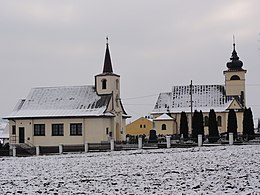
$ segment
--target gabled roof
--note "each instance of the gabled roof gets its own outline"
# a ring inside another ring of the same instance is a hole
[[[229,105],[233,97],[227,97],[225,93],[225,89],[223,85],[193,85],[192,90],[193,110],[197,109],[202,111],[207,112],[211,109],[214,109],[216,111],[224,111]],[[170,112],[170,113],[186,111],[186,112],[190,112],[191,108],[190,104],[191,96],[191,86],[190,85],[186,86],[173,86],[172,92],[160,93],[152,114],[159,113],[165,113]]]
[[[4,118],[10,119],[15,118],[30,118],[53,117],[64,117],[87,116],[102,116],[106,115],[111,116],[112,114],[106,112],[106,111],[111,95],[107,95],[99,96],[96,92],[94,86],[76,86],[72,87],[53,87],[33,88],[30,92],[26,99],[19,101],[14,110],[10,115]]]
[[[163,121],[168,120],[173,120],[174,118],[169,116],[169,115],[164,113],[164,114],[161,115],[155,119],[153,120],[158,121],[160,121],[165,120]]]

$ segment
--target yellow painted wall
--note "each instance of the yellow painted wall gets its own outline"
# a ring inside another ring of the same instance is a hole
[[[149,136],[149,133],[150,131],[153,127],[153,122],[150,120],[143,117],[140,118],[131,123],[127,125],[126,126],[126,134],[133,135],[141,135],[145,134],[145,135]]]
[[[115,130],[113,129],[114,117],[100,118],[96,117],[94,118],[71,118],[49,119],[30,119],[10,120],[9,124],[10,124],[9,130],[10,140],[10,144],[19,143],[19,127],[24,127],[25,131],[25,143],[34,145],[35,146],[39,145],[40,146],[55,146],[60,144],[69,145],[84,144],[85,142],[92,143],[99,143],[102,141],[109,141],[109,135],[106,130],[108,127],[108,132],[113,132],[112,135],[114,137]],[[82,123],[82,135],[70,135],[70,123]],[[64,124],[64,136],[52,136],[52,124]],[[45,136],[34,136],[34,124],[45,124]],[[122,119],[122,126],[119,135],[116,139],[117,141],[121,141],[125,140],[125,119]],[[14,124],[16,127],[16,135],[12,135],[12,127]]]
[[[179,134],[180,128],[180,123],[181,113],[172,113],[171,116],[172,117],[176,118],[176,121],[158,121],[154,120],[155,125],[155,129],[157,133],[157,135],[160,134],[166,135],[169,134]],[[224,112],[216,112],[216,117],[221,116],[222,120],[221,126],[218,126],[219,133],[223,133],[227,132],[228,110]],[[238,129],[237,128],[238,133],[242,134],[243,130],[243,111],[238,111],[240,112],[236,112],[237,121]],[[190,113],[186,113],[187,115],[188,120],[189,134],[191,134],[190,129]],[[167,126],[167,131],[163,130],[161,130],[161,126],[164,122]],[[204,126],[204,129],[205,135],[208,135],[208,126]],[[203,117],[208,116],[210,115],[208,114],[210,113],[206,112],[204,114],[203,112]],[[153,117],[156,118],[160,116],[160,114],[154,114]],[[174,132],[175,133],[170,133],[173,132]]]

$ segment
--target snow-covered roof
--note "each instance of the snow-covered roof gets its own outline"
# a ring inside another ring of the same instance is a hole
[[[201,110],[204,112],[209,112],[210,109],[214,109],[216,111],[223,111],[227,109],[233,98],[226,96],[225,89],[223,85],[192,85],[192,92],[193,110],[198,109],[196,110]],[[160,93],[152,114],[159,113],[164,113],[169,112],[173,113],[185,111],[190,113],[191,107],[190,103],[191,99],[191,86],[189,85],[187,86],[173,86],[172,92]]]
[[[153,120],[173,120],[173,118],[169,116],[169,115],[164,113],[164,114],[161,115],[155,119]]]
[[[19,101],[14,110],[9,116],[5,117],[9,119],[14,118],[29,118],[52,117],[60,117],[83,116],[101,116],[105,115],[109,116],[113,115],[105,112],[110,99],[111,95],[105,95],[99,96],[96,92],[94,86],[76,86],[72,87],[51,87],[33,88],[30,92],[26,99]]]

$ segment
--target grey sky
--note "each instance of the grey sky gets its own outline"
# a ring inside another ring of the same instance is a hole
[[[232,50],[232,36],[235,35],[238,55],[244,63],[244,69],[248,70],[246,77],[246,91],[247,105],[252,107],[254,118],[260,118],[260,102],[258,101],[260,92],[260,21],[260,1],[256,0],[211,0],[183,1],[171,0],[101,0],[97,1],[77,0],[73,1],[59,0],[29,1],[11,0],[1,0],[0,5],[0,64],[1,68],[0,87],[1,92],[0,111],[0,116],[4,116],[10,113],[19,99],[26,97],[32,87],[51,86],[94,85],[94,76],[102,71],[105,48],[105,36],[109,36],[110,49],[114,72],[121,75],[121,96],[127,112],[135,119],[152,111],[159,92],[171,91],[172,85],[189,85],[191,78],[194,84],[224,84],[223,70],[226,70],[226,63],[230,58]],[[148,96],[144,98],[134,98]]]

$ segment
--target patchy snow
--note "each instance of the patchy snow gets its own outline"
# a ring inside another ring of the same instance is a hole
[[[209,112],[210,109],[214,109],[217,112],[222,112],[226,110],[230,104],[232,100],[232,98],[225,95],[225,89],[223,85],[193,85],[192,90],[193,110],[201,110],[204,112]],[[172,92],[160,93],[154,109],[152,113],[166,113],[167,111],[173,113],[185,111],[186,112],[190,112],[190,98],[191,89],[190,85],[186,86],[173,86]]]
[[[1,175],[0,176],[0,194],[67,194],[141,194],[238,194],[260,194],[260,145],[248,145],[244,146],[227,146],[207,147],[183,149],[179,148],[148,150],[118,151],[101,153],[71,154],[34,157],[8,157],[0,158]]]
[[[155,122],[157,120],[173,120],[173,118],[169,116],[170,115],[163,113],[165,114],[163,114],[155,119],[154,118]]]
[[[95,90],[94,86],[75,86],[71,87],[51,87],[33,88],[25,100],[20,100],[16,106],[14,110],[10,115],[4,118],[20,118],[43,117],[78,116],[98,116],[105,115],[104,111],[105,112],[110,99],[110,95],[104,96],[98,96]]]

